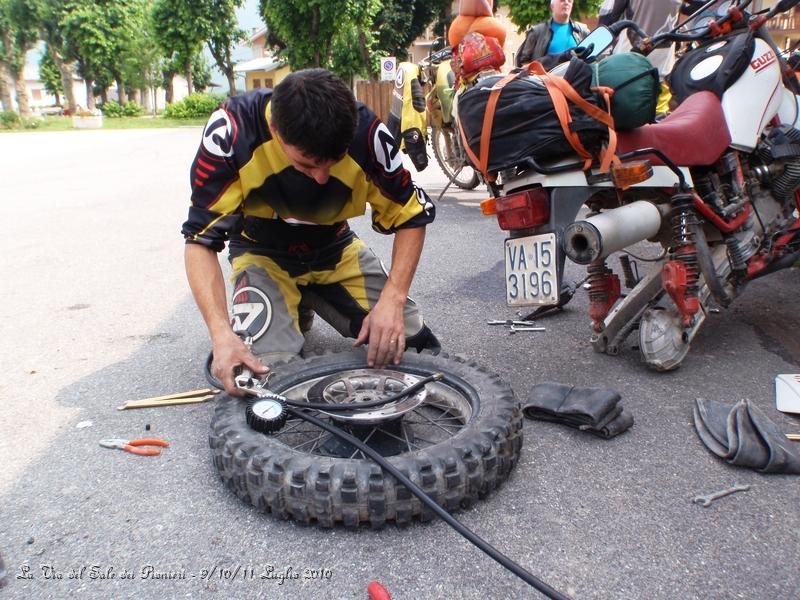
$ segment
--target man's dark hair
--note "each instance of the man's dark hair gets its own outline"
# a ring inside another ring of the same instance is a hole
[[[314,68],[291,73],[275,87],[271,100],[272,123],[283,141],[297,147],[310,156],[321,159],[339,159],[344,155],[354,136],[357,117],[355,99],[350,88],[338,77],[326,69]]]

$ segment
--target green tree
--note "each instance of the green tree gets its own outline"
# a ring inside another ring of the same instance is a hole
[[[208,24],[209,28],[206,34],[206,44],[217,66],[227,79],[230,96],[236,95],[236,88],[234,68],[235,63],[232,57],[233,50],[236,45],[246,39],[246,34],[238,25],[235,9],[242,6],[244,0],[195,0],[196,8],[203,12],[204,16],[203,22]]]
[[[142,27],[131,41],[128,54],[123,67],[123,78],[129,90],[140,90],[141,103],[145,111],[155,113],[157,109],[155,100],[157,96],[157,89],[161,86],[162,78],[160,71],[160,63],[162,56],[159,46],[155,41],[155,36],[149,8],[145,6],[142,18]]]
[[[212,74],[208,63],[205,57],[202,53],[198,53],[192,61],[192,77],[194,84],[194,88],[196,92],[203,92],[212,84]]]
[[[414,40],[421,35],[431,23],[442,16],[445,11],[451,4],[450,0],[386,0],[382,8],[375,18],[372,29],[377,32],[376,51],[381,55],[397,56],[401,61],[406,57],[409,47]]]
[[[53,60],[50,50],[47,47],[42,54],[39,61],[39,75],[44,85],[46,91],[56,97],[56,104],[61,104],[60,96],[64,91],[60,70]]]
[[[26,88],[24,74],[25,59],[27,52],[33,48],[39,38],[38,30],[39,16],[37,3],[26,0],[0,0],[0,50],[4,69],[13,77],[16,90],[16,98],[19,112],[23,117],[31,114]]]
[[[42,39],[46,42],[46,46],[52,62],[58,69],[67,109],[71,115],[76,111],[77,104],[73,88],[73,64],[65,59],[66,51],[66,46],[63,34],[62,22],[66,14],[66,6],[63,0],[37,0],[40,7],[39,15],[40,19],[39,25]]]
[[[194,0],[155,0],[151,13],[154,26],[155,39],[166,57],[177,62],[181,67],[181,71],[186,79],[189,93],[194,91],[192,72],[192,61],[200,51],[212,27],[208,20],[209,16],[201,10],[200,3]]]
[[[269,30],[286,44],[285,53],[293,69],[316,67],[333,68],[341,76],[349,76],[356,72],[367,70],[372,42],[371,24],[380,9],[380,0],[341,0],[335,3],[328,0],[260,0],[261,12]],[[334,47],[345,53],[334,62],[333,55]]]
[[[522,31],[540,22],[547,20],[550,16],[549,2],[542,0],[503,0],[495,3],[504,5],[509,8],[509,18]],[[574,0],[572,18],[578,18],[597,15],[603,0]]]
[[[136,37],[143,27],[145,0],[68,0],[62,24],[68,59],[77,60],[79,73],[86,79],[90,108],[93,104],[92,84],[98,89],[105,102],[105,91],[113,82],[117,84],[120,102],[124,104],[125,98],[124,66],[134,51]]]

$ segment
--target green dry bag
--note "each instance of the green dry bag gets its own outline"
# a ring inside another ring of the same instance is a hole
[[[631,52],[609,55],[593,65],[593,84],[612,88],[614,92],[611,101],[611,112],[616,130],[624,130],[637,128],[653,121],[655,117],[660,88],[659,72],[643,55]]]

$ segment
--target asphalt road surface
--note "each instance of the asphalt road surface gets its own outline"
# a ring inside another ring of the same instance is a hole
[[[0,435],[0,549],[7,571],[0,597],[11,599],[84,598],[246,598],[363,599],[370,579],[383,581],[395,600],[539,598],[538,594],[439,521],[377,531],[303,527],[259,513],[220,484],[207,442],[213,403],[118,412],[123,401],[207,387],[201,369],[210,345],[183,274],[181,227],[188,205],[188,169],[201,133],[199,128],[185,129],[6,134],[0,137],[0,217],[5,224],[0,294],[2,427]],[[800,431],[800,421],[775,411],[774,376],[800,372],[800,319],[796,307],[800,276],[795,268],[755,282],[731,308],[709,318],[683,367],[664,375],[647,371],[632,348],[615,357],[596,354],[590,346],[586,293],[580,292],[564,312],[544,320],[545,332],[511,335],[485,321],[515,316],[505,304],[501,258],[503,235],[492,218],[483,217],[477,205],[484,193],[446,193],[439,204],[412,292],[447,351],[468,357],[502,376],[524,400],[535,383],[549,381],[617,389],[636,422],[632,430],[608,442],[559,425],[525,421],[522,457],[508,482],[458,518],[548,584],[577,599],[787,599],[800,597],[800,487],[795,477],[766,475],[726,465],[705,449],[693,429],[691,407],[697,397],[727,402],[750,398],[786,431]],[[148,435],[166,438],[173,445],[159,458],[139,457],[97,446],[99,438]],[[345,349],[350,345],[318,319],[307,340],[308,350]],[[691,502],[693,496],[726,488],[735,483],[751,484],[751,490],[724,498],[705,508]],[[351,224],[389,263],[392,240],[373,233],[363,217]],[[433,168],[418,179],[435,195],[442,188],[443,177]],[[582,277],[573,264],[567,278]]]

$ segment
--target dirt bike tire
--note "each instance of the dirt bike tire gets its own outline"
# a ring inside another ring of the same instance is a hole
[[[472,167],[466,166],[464,168],[470,171],[465,178],[463,171],[457,175],[453,168],[441,153],[441,146],[440,137],[446,135],[442,128],[436,127],[432,127],[431,142],[433,148],[433,152],[437,162],[442,171],[446,174],[450,181],[460,189],[471,190],[477,187],[480,182],[478,175]]]
[[[291,448],[274,437],[256,432],[245,423],[245,400],[226,395],[219,400],[212,420],[209,441],[215,466],[224,484],[244,501],[279,518],[326,527],[341,525],[354,529],[365,523],[376,530],[391,522],[403,526],[417,519],[428,522],[435,514],[372,460],[314,455]],[[405,355],[401,364],[389,368],[422,377],[438,372],[445,374],[444,383],[457,389],[473,412],[460,431],[442,443],[407,451],[386,458],[448,511],[470,507],[506,480],[519,458],[523,440],[521,407],[512,389],[497,375],[459,357],[410,352]],[[278,367],[269,383],[270,390],[279,393],[312,380],[349,370],[366,369],[366,354],[360,350],[321,355],[294,361]]]

